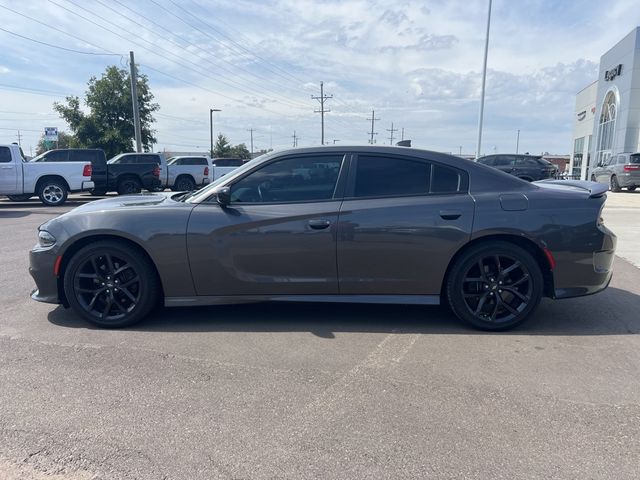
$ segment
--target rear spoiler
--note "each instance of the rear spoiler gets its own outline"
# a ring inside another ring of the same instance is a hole
[[[589,198],[594,198],[603,196],[609,189],[608,185],[601,183],[582,180],[572,180],[552,179],[533,182],[535,184],[542,184],[543,188],[547,184],[571,187],[587,191],[589,192]]]

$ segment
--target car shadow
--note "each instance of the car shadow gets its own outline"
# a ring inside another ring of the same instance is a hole
[[[428,334],[465,334],[490,335],[495,333],[476,330],[462,323],[445,307],[389,305],[334,304],[318,303],[278,303],[274,302],[210,307],[192,307],[160,308],[142,322],[127,329],[137,331],[166,332],[309,332],[319,337],[330,339],[340,332]],[[536,312],[526,323],[511,331],[497,334],[504,335],[623,335],[640,333],[640,316],[635,314],[640,310],[640,296],[625,290],[610,287],[600,295],[559,301],[544,299]],[[69,310],[59,307],[49,313],[48,318],[51,323],[65,328],[95,328]]]

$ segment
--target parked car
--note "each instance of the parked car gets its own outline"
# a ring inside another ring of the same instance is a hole
[[[211,176],[208,156],[176,156],[170,158],[167,162],[167,177],[164,185],[170,188],[174,191],[191,191],[200,186],[205,186],[211,182]]]
[[[477,162],[492,167],[520,178],[529,182],[551,178],[556,178],[558,171],[557,167],[540,156],[507,154],[496,154],[478,158]]]
[[[214,181],[231,172],[245,163],[241,158],[212,158],[213,178]]]
[[[527,183],[495,169],[446,154],[401,147],[337,147],[329,146],[270,153],[248,163],[201,190],[189,193],[163,193],[90,202],[39,226],[39,244],[30,252],[30,271],[37,285],[32,299],[69,306],[80,316],[101,327],[120,327],[140,321],[163,299],[165,306],[212,305],[267,301],[433,304],[447,303],[459,318],[479,328],[498,331],[520,324],[536,309],[541,297],[564,298],[593,294],[606,288],[611,278],[616,238],[601,222],[607,187],[596,183],[566,180]]]
[[[104,151],[100,149],[54,149],[45,152],[28,161],[31,162],[79,162],[83,163],[90,162],[92,166],[92,172],[91,179],[94,184],[93,194],[102,195],[108,190],[107,177],[107,161]]]
[[[619,153],[611,156],[599,164],[593,169],[590,180],[608,184],[612,191],[619,192],[623,187],[629,191],[633,191],[640,186],[640,153]]]
[[[122,153],[114,157],[107,162],[107,191],[116,191],[121,195],[140,193],[143,188],[149,191],[161,190],[163,184],[161,178],[163,177],[161,165],[166,165],[163,154],[154,153]],[[96,194],[104,194],[104,192],[96,192]]]
[[[0,195],[5,195],[12,201],[25,201],[35,195],[39,197],[42,203],[48,206],[60,206],[66,201],[69,192],[81,191],[93,189],[94,184],[91,180],[92,166],[90,162],[71,163],[67,162],[25,162],[21,149],[18,145],[12,144],[10,145],[0,145]]]

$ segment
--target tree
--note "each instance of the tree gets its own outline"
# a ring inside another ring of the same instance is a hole
[[[63,149],[70,148],[76,148],[80,146],[75,136],[62,131],[58,133],[58,141],[56,146],[56,142],[48,141],[44,140],[44,135],[42,135],[37,144],[35,153],[38,155],[52,149],[57,148]]]
[[[220,133],[217,137],[213,152],[215,158],[229,157],[231,153],[232,147],[227,138],[224,134]]]
[[[89,110],[88,114],[81,110],[79,96],[68,96],[65,103],[55,102],[53,107],[68,124],[80,147],[91,148],[103,148],[108,158],[122,152],[133,151],[134,125],[129,71],[110,65],[98,80],[94,75],[90,78],[83,102]],[[147,75],[137,75],[137,89],[141,128],[141,140],[145,151],[149,150],[156,141],[152,127],[154,120],[152,113],[159,109],[159,105],[153,102],[154,97],[150,90]]]
[[[251,158],[251,154],[244,143],[241,143],[231,148],[231,152],[230,153],[232,157],[236,157],[242,159],[249,159]]]

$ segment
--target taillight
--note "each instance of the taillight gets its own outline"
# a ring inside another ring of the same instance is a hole
[[[158,165],[156,165],[153,171],[153,176],[158,177],[160,177],[160,166]]]
[[[207,177],[209,176],[209,167],[207,167],[209,166],[205,167],[204,172],[204,176]]]
[[[632,164],[634,165],[625,165],[624,167],[624,171],[635,171],[640,170],[640,165],[636,164]]]
[[[86,165],[85,164],[83,171],[83,176],[87,177],[91,177],[92,173],[92,165],[90,164]]]

